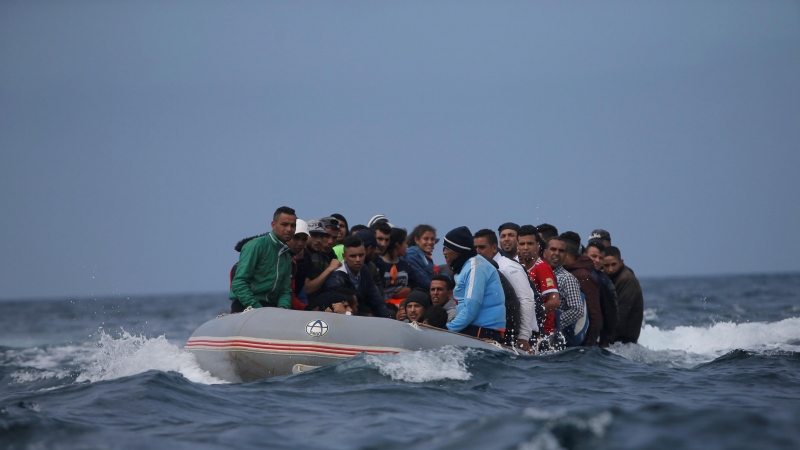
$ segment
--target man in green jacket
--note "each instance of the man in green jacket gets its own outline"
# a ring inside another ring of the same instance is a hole
[[[254,308],[265,307],[281,307],[285,309],[291,309],[291,254],[287,245],[295,234],[297,217],[294,209],[284,206],[277,209],[273,215],[272,232],[248,241],[241,249],[239,261],[231,286],[229,297],[232,301],[231,312],[241,312],[249,306]]]

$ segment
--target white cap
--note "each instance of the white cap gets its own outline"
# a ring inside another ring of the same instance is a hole
[[[304,234],[309,235],[308,227],[307,223],[304,220],[298,219],[296,221],[296,230],[295,235],[298,234]]]

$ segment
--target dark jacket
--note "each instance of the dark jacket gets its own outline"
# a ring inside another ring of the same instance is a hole
[[[643,319],[643,295],[641,287],[636,277],[631,270],[624,266],[615,274],[610,276],[616,289],[619,309],[619,321],[615,333],[614,341],[625,343],[637,343],[641,330]]]
[[[573,264],[569,265],[563,265],[565,269],[578,279],[580,285],[580,289],[584,296],[589,317],[589,323],[587,333],[583,343],[584,346],[596,346],[603,323],[603,317],[599,299],[599,293],[598,282],[592,274],[594,267],[593,261],[586,254],[581,254]]]
[[[614,334],[618,323],[618,305],[617,294],[613,283],[609,277],[603,273],[595,270],[593,274],[598,281],[600,294],[600,303],[603,316],[603,326],[600,332],[600,341],[599,345],[603,347],[610,345],[613,341]]]
[[[375,317],[390,317],[389,312],[375,283],[368,264],[361,265],[359,286],[355,286],[346,270],[346,263],[343,263],[341,267],[329,275],[322,289],[322,292],[333,291],[343,287],[356,291],[359,305],[366,305],[372,312]]]

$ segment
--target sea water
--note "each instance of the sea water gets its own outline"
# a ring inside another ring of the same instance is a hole
[[[544,356],[526,357],[454,347],[396,355],[363,355],[307,373],[244,384],[228,384],[206,373],[182,347],[196,327],[229,307],[225,294],[75,299],[0,302],[0,448],[348,448],[668,449],[767,448],[800,448],[800,274],[641,280],[645,299],[645,321],[639,345],[615,345],[608,349],[573,349]]]

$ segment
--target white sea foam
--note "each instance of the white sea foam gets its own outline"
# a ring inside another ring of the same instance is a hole
[[[135,335],[123,331],[117,339],[101,331],[100,339],[92,356],[92,361],[82,372],[76,381],[94,381],[109,380],[145,372],[151,370],[180,372],[185,378],[197,383],[210,384],[225,383],[199,367],[193,355],[168,342],[164,335],[154,338]]]
[[[369,365],[378,369],[380,373],[395,380],[417,383],[444,380],[468,380],[472,377],[465,362],[468,356],[477,352],[477,350],[456,348],[451,346],[446,346],[439,349],[396,354],[376,355],[366,355],[365,360]]]
[[[663,330],[651,325],[645,325],[640,336],[639,345],[630,345],[614,344],[610,350],[631,360],[649,363],[657,363],[662,362],[678,366],[691,366],[712,360],[728,352],[738,349],[753,351],[769,351],[778,350],[800,352],[800,318],[789,318],[777,322],[767,323],[762,322],[744,323],[721,322],[707,327],[680,326],[670,330]]]

